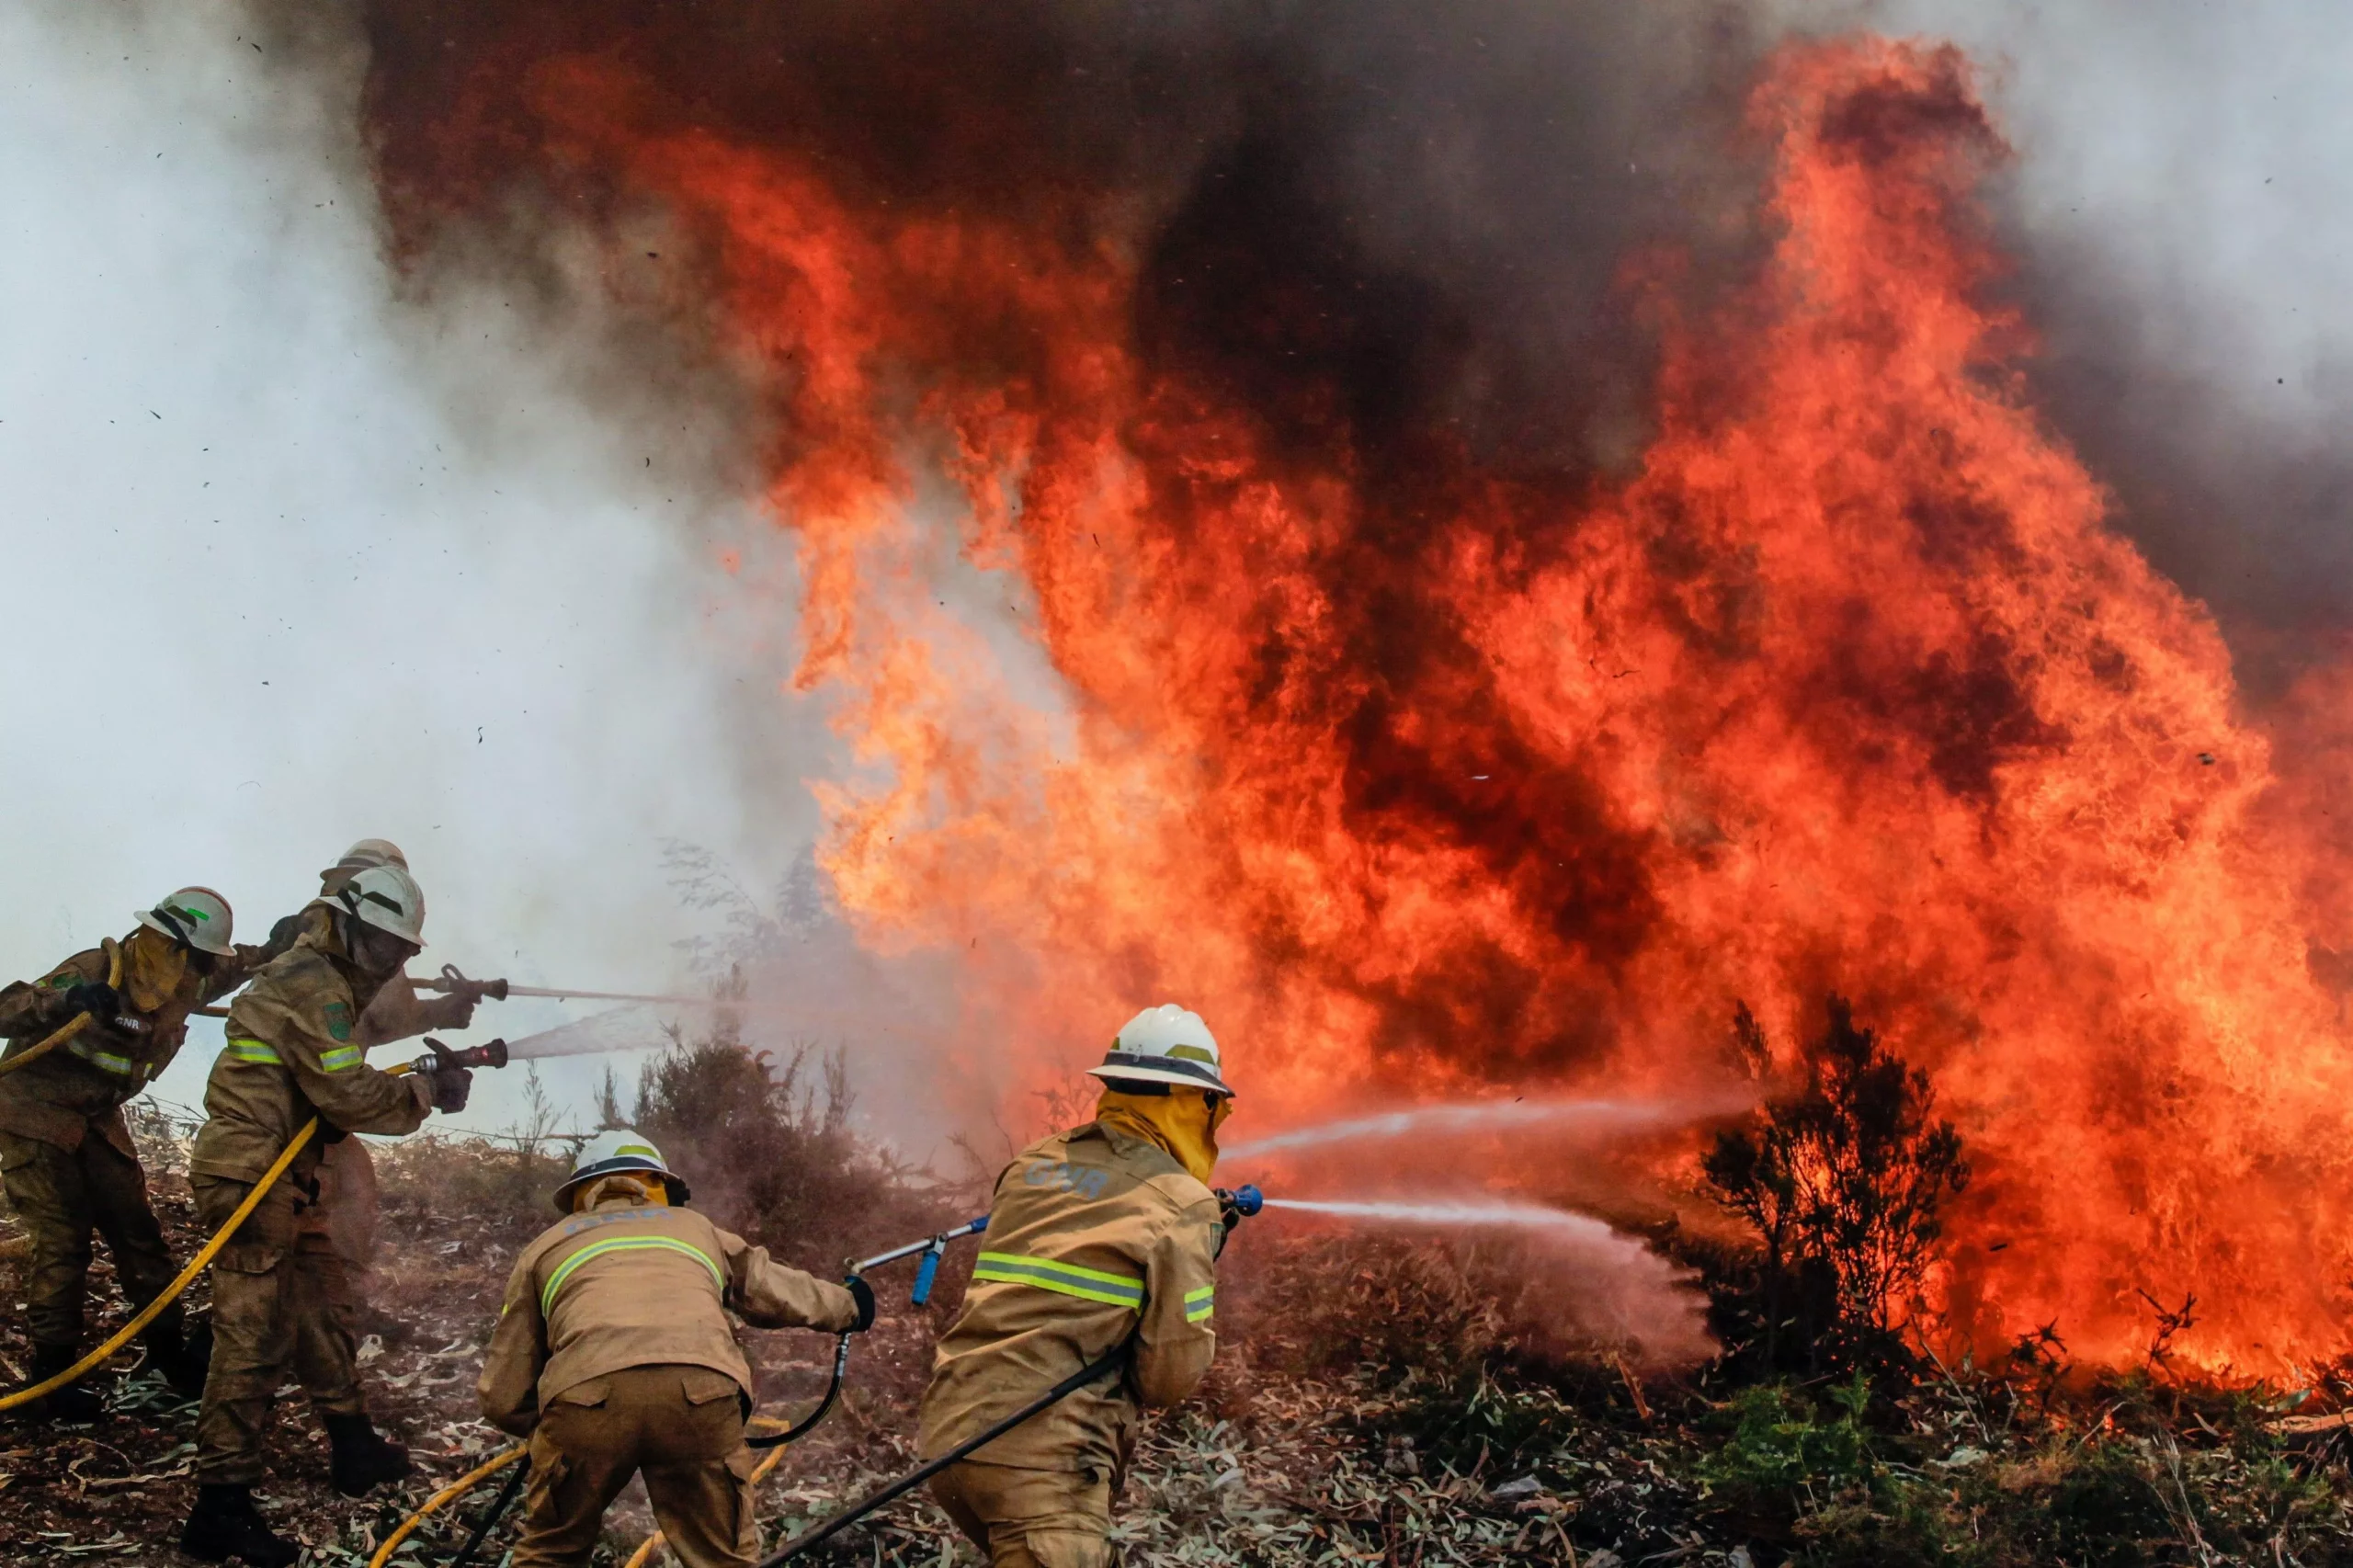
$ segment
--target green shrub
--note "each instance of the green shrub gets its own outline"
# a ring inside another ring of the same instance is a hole
[[[1828,1413],[1783,1382],[1757,1384],[1740,1391],[1729,1404],[1730,1434],[1725,1445],[1700,1463],[1701,1479],[1736,1506],[1780,1506],[1798,1511],[1823,1505],[1870,1480],[1877,1469],[1869,1433],[1860,1418],[1870,1401],[1869,1384],[1859,1371],[1849,1382],[1830,1387]]]

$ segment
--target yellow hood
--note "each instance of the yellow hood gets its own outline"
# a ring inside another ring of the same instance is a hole
[[[188,956],[179,945],[144,926],[131,934],[121,945],[122,974],[120,988],[133,1009],[142,1014],[154,1014],[177,994],[188,972]]]
[[[1198,1181],[1209,1186],[1218,1159],[1217,1129],[1232,1102],[1222,1097],[1213,1100],[1203,1091],[1176,1086],[1166,1096],[1140,1096],[1106,1088],[1097,1104],[1097,1121],[1157,1145],[1179,1162]]]

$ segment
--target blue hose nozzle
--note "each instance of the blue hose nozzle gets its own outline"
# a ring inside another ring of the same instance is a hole
[[[1255,1185],[1246,1184],[1236,1189],[1218,1193],[1226,1207],[1238,1216],[1245,1218],[1254,1217],[1263,1210],[1265,1199],[1261,1189]]]

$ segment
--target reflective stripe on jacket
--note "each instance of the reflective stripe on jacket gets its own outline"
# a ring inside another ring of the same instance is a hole
[[[342,1131],[397,1135],[415,1131],[431,1109],[430,1085],[422,1077],[399,1078],[366,1064],[356,1021],[375,987],[349,963],[331,928],[308,930],[292,948],[272,960],[232,1006],[225,1030],[227,1040],[210,1074],[205,1099],[208,1119],[192,1147],[191,1174],[256,1182],[313,1114]],[[317,1165],[323,1143],[314,1139],[291,1167],[295,1180],[306,1180]]]
[[[478,1387],[484,1418],[518,1437],[530,1433],[544,1405],[579,1383],[639,1365],[693,1365],[723,1373],[749,1392],[752,1375],[725,1317],[730,1309],[756,1326],[843,1329],[857,1318],[856,1301],[846,1289],[771,1261],[765,1248],[752,1246],[691,1210],[634,1206],[617,1197],[559,1222],[531,1243],[516,1263]]]
[[[973,1455],[991,1463],[1062,1471],[1120,1468],[1131,1450],[1142,1406],[1172,1404],[1192,1392],[1214,1357],[1214,1260],[1222,1228],[1215,1196],[1159,1146],[1097,1122],[1031,1145],[1000,1176],[964,1309],[940,1342],[920,1415],[919,1450],[926,1458],[942,1454],[1125,1340],[1134,1339],[1132,1368],[1125,1378],[1105,1377]]]
[[[203,973],[161,935],[142,928],[122,940],[124,1012],[146,1025],[143,1033],[124,1032],[95,1019],[56,1050],[0,1078],[0,1130],[72,1151],[92,1131],[105,1137],[127,1153],[134,1153],[119,1109],[163,1074],[180,1051],[191,1010],[236,988],[245,981],[261,949],[239,947],[236,958],[215,958]],[[0,1035],[9,1039],[8,1054],[28,1049],[77,1015],[65,997],[77,983],[106,982],[112,967],[105,949],[97,947],[76,954],[38,981],[0,988]]]

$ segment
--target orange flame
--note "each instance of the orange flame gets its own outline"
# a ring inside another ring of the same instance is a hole
[[[2149,1339],[2142,1290],[2200,1302],[2180,1350],[2211,1366],[2266,1370],[2346,1348],[2347,1030],[2306,955],[2346,946],[2345,845],[2313,830],[2323,787],[2280,774],[2270,736],[2244,718],[2217,628],[2108,526],[2102,489],[2024,400],[2022,324],[1988,300],[1999,272],[1975,193],[2002,150],[1956,53],[1865,40],[1784,51],[1754,95],[1750,124],[1770,147],[1768,256],[1745,290],[1693,317],[1674,310],[1671,267],[1650,267],[1665,344],[1653,441],[1632,478],[1599,494],[1504,478],[1444,441],[1403,453],[1291,440],[1199,365],[1146,353],[1134,333],[1142,264],[1045,199],[1021,220],[856,201],[792,152],[690,128],[618,66],[575,60],[540,68],[533,96],[557,153],[662,200],[707,240],[740,346],[774,370],[773,514],[797,536],[805,589],[802,688],[830,692],[870,776],[815,784],[831,823],[823,863],[870,941],[963,953],[976,1038],[1023,1040],[1040,1064],[1083,1055],[1133,1006],[1180,997],[1212,1019],[1253,1104],[1291,1115],[1372,1094],[1415,1096],[1503,1079],[1678,1086],[1712,1074],[1736,998],[1787,1037],[1813,1026],[1830,988],[1933,1075],[1979,1170],[1939,1281],[1952,1327],[1989,1346],[2053,1318],[2078,1354],[2130,1358]],[[938,517],[955,512],[968,556],[1006,584],[1061,687],[1035,702],[928,591]],[[2324,756],[2346,756],[2344,681],[2316,678],[2303,710]],[[1311,399],[1294,416],[1319,430],[1342,422]]]

